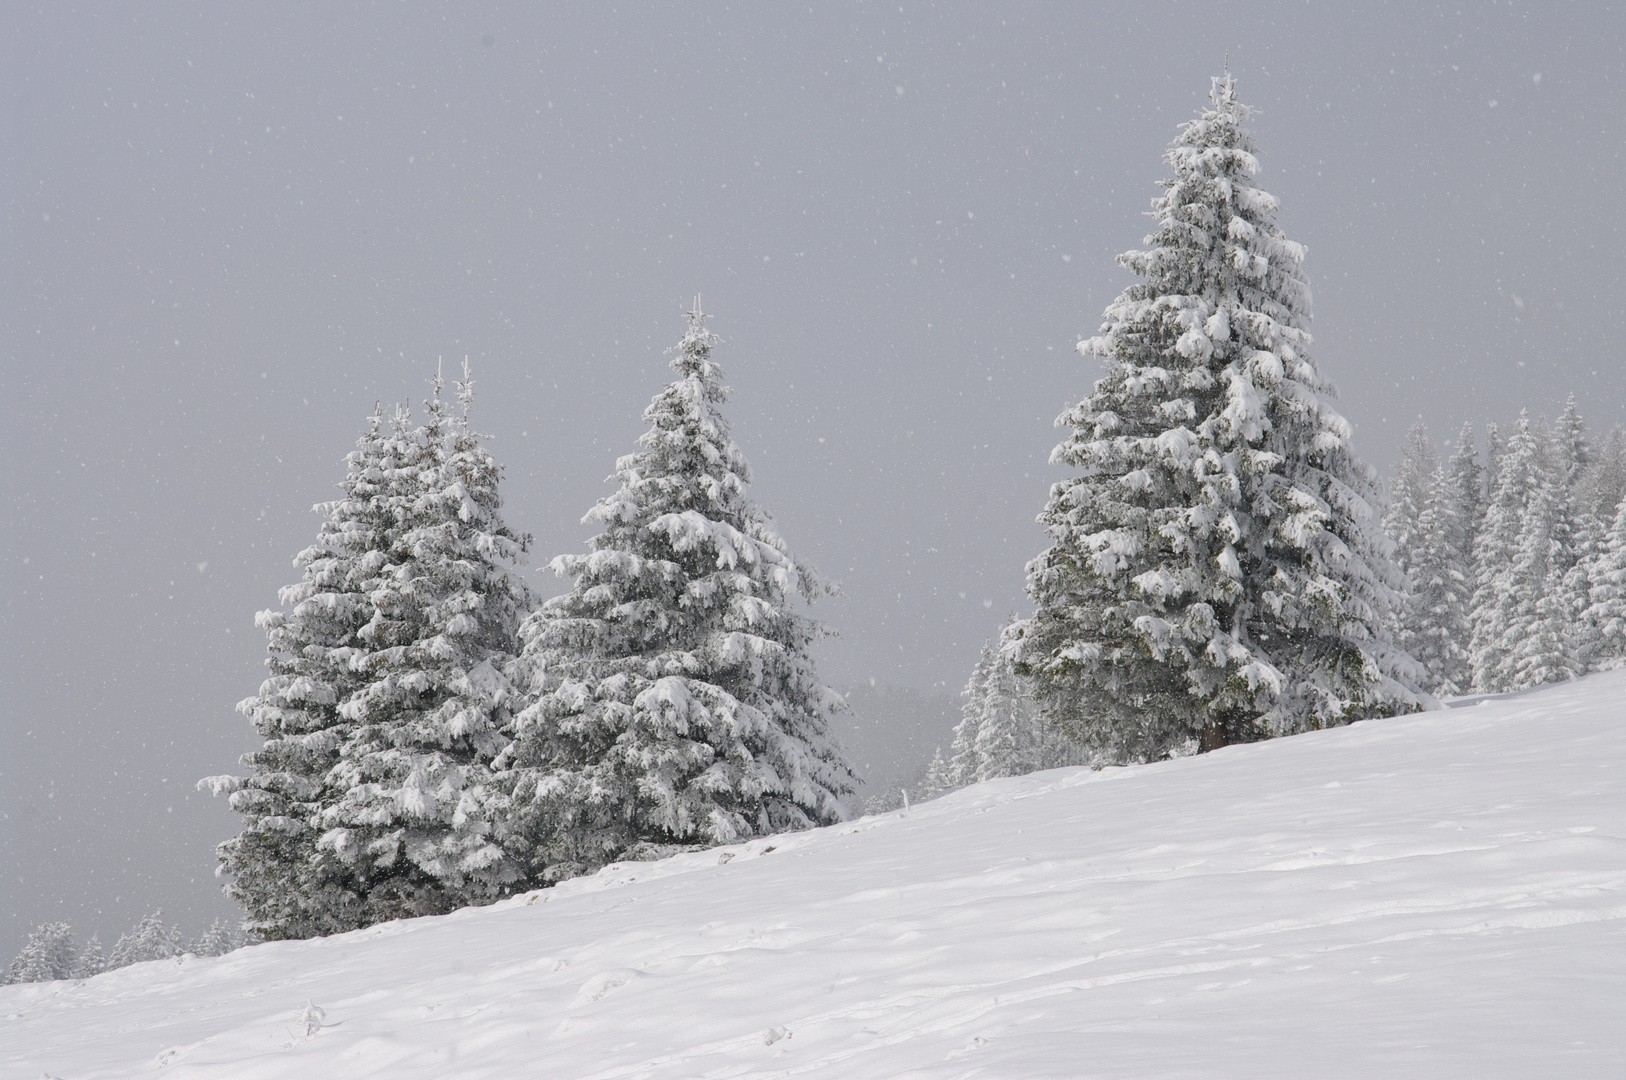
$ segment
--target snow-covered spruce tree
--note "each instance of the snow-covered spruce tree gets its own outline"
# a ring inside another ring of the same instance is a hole
[[[183,951],[179,931],[164,925],[161,911],[155,911],[142,919],[137,925],[118,939],[110,955],[107,965],[108,969],[116,969],[136,963],[173,958],[181,955]]]
[[[508,529],[501,516],[500,469],[469,424],[473,390],[466,362],[455,415],[448,415],[437,375],[426,421],[406,447],[394,504],[401,524],[368,586],[372,617],[356,633],[361,649],[351,662],[364,684],[338,706],[349,727],[327,780],[342,794],[321,812],[317,849],[348,868],[361,901],[359,924],[445,911],[499,899],[518,882],[521,870],[493,835],[491,764],[508,743],[515,694],[509,682],[520,622],[532,605],[530,591],[514,570],[529,541]]]
[[[7,969],[3,982],[8,984],[49,981],[76,977],[79,955],[69,926],[65,923],[45,923],[31,932],[26,944]]]
[[[1519,690],[1573,678],[1580,672],[1573,653],[1573,626],[1577,613],[1572,610],[1563,587],[1566,544],[1558,538],[1564,522],[1562,472],[1552,467],[1544,481],[1535,487],[1521,520],[1521,528],[1507,582],[1513,593],[1513,613],[1499,650],[1505,657],[1498,682],[1509,690]]]
[[[964,700],[960,722],[954,728],[946,774],[951,786],[957,787],[977,782],[983,777],[984,763],[979,745],[980,726],[986,711],[989,678],[998,662],[998,657],[992,643],[985,643],[966,685],[961,694]]]
[[[1581,671],[1591,670],[1601,645],[1601,626],[1588,615],[1592,606],[1591,591],[1602,561],[1607,557],[1609,536],[1616,509],[1626,497],[1626,433],[1617,425],[1589,455],[1592,459],[1580,471],[1569,492],[1572,523],[1573,560],[1563,577],[1564,602],[1577,617],[1571,628],[1573,658]]]
[[[1485,473],[1477,458],[1476,437],[1472,423],[1463,423],[1446,468],[1452,514],[1456,530],[1447,539],[1463,556],[1466,570],[1472,572],[1471,558],[1486,510]]]
[[[345,793],[328,778],[355,726],[340,714],[340,706],[366,684],[355,664],[370,651],[359,635],[374,616],[371,592],[403,528],[411,478],[402,473],[412,452],[405,414],[398,411],[390,424],[377,409],[348,460],[341,498],[313,508],[325,516],[315,544],[300,552],[293,562],[304,570],[299,581],[280,590],[281,610],[260,611],[255,622],[267,632],[269,675],[256,695],[238,704],[266,742],[241,760],[247,775],[210,777],[198,785],[229,793],[232,807],[245,818],[242,833],[219,846],[220,873],[228,879],[226,892],[244,906],[250,927],[268,939],[300,938],[339,932],[365,924],[361,885],[351,868],[316,846],[324,827],[320,817]]]
[[[1404,573],[1409,573],[1413,563],[1419,556],[1424,542],[1419,535],[1420,524],[1425,504],[1429,498],[1435,474],[1440,470],[1438,455],[1424,423],[1418,419],[1412,424],[1402,444],[1390,486],[1388,506],[1382,518],[1382,528],[1394,545],[1393,562]]]
[[[1626,497],[1622,497],[1597,559],[1591,564],[1589,600],[1581,621],[1591,632],[1588,666],[1593,670],[1609,670],[1626,665]]]
[[[1576,500],[1579,514],[1594,517],[1607,530],[1621,501],[1626,498],[1626,429],[1617,425],[1611,429],[1593,450],[1593,460],[1577,486]]]
[[[1549,471],[1549,453],[1526,411],[1522,413],[1497,462],[1497,469],[1474,557],[1476,583],[1471,612],[1472,633],[1469,646],[1473,691],[1481,693],[1498,693],[1514,689],[1511,647],[1519,634],[1521,598],[1541,597],[1547,586],[1545,562],[1540,566],[1540,579],[1530,580],[1536,564],[1528,559],[1517,574],[1521,537],[1527,536],[1527,508],[1536,503],[1538,492],[1547,491],[1547,497],[1540,500],[1542,506],[1551,509],[1554,481]],[[1531,535],[1531,559],[1535,558],[1539,546]],[[1550,525],[1542,525],[1542,535],[1550,536]]]
[[[799,609],[828,587],[807,567],[797,562],[747,492],[750,470],[720,411],[728,394],[698,302],[671,363],[678,375],[648,406],[638,451],[617,461],[614,491],[583,519],[602,528],[585,553],[559,556],[552,567],[573,582],[569,591],[548,601],[522,629],[536,699],[518,717],[516,742],[504,756],[514,834],[529,845],[530,873],[554,881],[619,860],[841,821],[855,780],[828,728],[843,700],[819,680],[808,649],[824,630]]]
[[[1088,753],[1040,713],[1028,680],[1017,672],[1014,661],[992,643],[985,643],[963,692],[962,718],[955,728],[949,757],[938,750],[928,770],[923,793],[928,795],[990,779],[1020,775],[1046,768],[1087,763]],[[1013,617],[1004,632],[1007,637],[1021,624]]]
[[[961,786],[957,781],[949,759],[939,745],[935,750],[932,758],[928,765],[920,791],[920,798],[928,798]]]
[[[1416,638],[1425,602],[1418,599],[1416,574],[1431,540],[1424,530],[1423,518],[1436,475],[1442,471],[1436,450],[1422,421],[1417,419],[1412,425],[1402,443],[1389,488],[1389,502],[1382,518],[1383,530],[1393,545],[1393,561],[1405,576],[1399,605],[1393,613],[1395,621],[1391,628],[1399,644],[1419,661]],[[1425,675],[1424,688],[1434,691]]]
[[[980,766],[978,781],[1029,774],[1038,770],[1085,763],[1088,757],[1055,726],[1044,718],[1026,680],[1018,673],[1010,656],[996,651],[993,663],[986,677],[982,697],[982,712],[977,728],[976,748]]]
[[[1485,472],[1486,476],[1486,505],[1487,513],[1492,493],[1492,489],[1500,474],[1501,462],[1507,451],[1508,441],[1501,433],[1497,423],[1493,421],[1487,423],[1487,443]]]
[[[1586,433],[1586,427],[1579,413],[1575,395],[1572,391],[1567,397],[1565,408],[1554,427],[1553,437],[1561,483],[1566,491],[1574,491],[1593,461],[1591,442]]]
[[[1553,481],[1555,499],[1550,526],[1550,536],[1554,546],[1553,557],[1560,585],[1565,574],[1573,569],[1581,555],[1581,509],[1578,498],[1593,459],[1592,447],[1573,392],[1567,396],[1565,409],[1544,441],[1548,454],[1548,470]],[[1540,424],[1545,428],[1545,417]]]
[[[199,956],[211,957],[223,955],[244,945],[242,930],[217,918],[204,933],[187,946],[187,950]]]
[[[1607,556],[1608,524],[1593,513],[1582,513],[1575,522],[1574,544],[1575,548],[1573,564],[1559,575],[1556,584],[1559,591],[1558,602],[1571,619],[1566,629],[1569,655],[1573,661],[1577,675],[1592,670],[1593,660],[1601,644],[1599,626],[1588,617],[1591,601],[1592,580],[1601,562]]]
[[[1483,467],[1483,493],[1474,541],[1470,549],[1475,560],[1474,571],[1476,587],[1480,568],[1477,561],[1482,535],[1486,527],[1495,493],[1501,474],[1502,463],[1507,453],[1508,441],[1495,421],[1488,421],[1486,427],[1486,448]]]
[[[1003,776],[1025,776],[1048,767],[1051,747],[1037,707],[1010,660],[1002,655],[996,655],[982,692],[982,716],[977,727],[977,756],[982,764],[977,779],[988,782]]]
[[[1327,401],[1333,390],[1308,358],[1310,291],[1298,273],[1304,250],[1274,224],[1276,200],[1253,183],[1257,162],[1233,79],[1214,79],[1210,107],[1184,127],[1165,158],[1175,174],[1153,205],[1157,228],[1144,251],[1127,252],[1119,261],[1142,278],[1108,307],[1100,336],[1080,344],[1080,352],[1101,357],[1107,369],[1092,393],[1058,420],[1074,430],[1051,458],[1080,472],[1055,486],[1042,516],[1053,545],[1029,564],[1027,588],[1037,610],[1012,645],[1046,712],[1110,760],[1145,760],[1197,741],[1202,749],[1417,708],[1416,665],[1392,642],[1389,624],[1402,580],[1372,513],[1376,478],[1350,451],[1350,427]]]
[[[81,979],[93,977],[108,969],[109,965],[98,936],[95,932],[80,951],[72,972],[72,977]]]
[[[1465,534],[1458,524],[1458,494],[1452,480],[1437,465],[1416,530],[1418,539],[1407,570],[1409,590],[1405,599],[1402,619],[1402,643],[1424,669],[1423,687],[1436,697],[1465,693],[1471,682],[1472,671],[1466,646],[1471,634],[1470,610],[1473,591],[1468,557],[1460,545]]]

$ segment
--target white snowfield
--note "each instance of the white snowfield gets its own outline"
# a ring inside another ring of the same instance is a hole
[[[488,908],[385,925],[331,939],[256,946],[219,958],[146,963],[88,980],[0,988],[0,1076],[249,1078],[974,1077],[1408,1077],[1626,1077],[1626,670],[1443,712],[1383,720],[1134,769],[1062,770],[980,785],[903,812],[648,864],[632,864]]]

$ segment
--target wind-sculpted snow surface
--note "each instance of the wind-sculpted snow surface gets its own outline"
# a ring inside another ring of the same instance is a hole
[[[219,958],[144,963],[91,979],[0,988],[0,1075],[8,1077],[392,1077],[945,1077],[1623,1077],[1626,1059],[1626,670],[1456,709],[1358,724],[1154,765],[1104,770],[1068,769],[985,783],[899,813],[643,864],[627,864],[488,908],[385,924],[330,939],[257,945]]]

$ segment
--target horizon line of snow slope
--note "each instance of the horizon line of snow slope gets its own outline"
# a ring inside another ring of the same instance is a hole
[[[107,1077],[654,1077],[1284,1077],[1626,1075],[1626,670],[1470,707],[1377,721],[1142,767],[1062,770],[981,784],[898,813],[605,872],[490,907],[378,926],[330,939],[258,945],[218,958],[145,963],[87,980],[0,988],[0,1076]]]

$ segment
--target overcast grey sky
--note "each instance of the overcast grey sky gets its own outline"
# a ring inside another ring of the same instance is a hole
[[[796,552],[845,586],[819,613],[842,632],[821,654],[828,679],[955,691],[1004,616],[1023,607],[1022,566],[1038,549],[1055,415],[1086,391],[1099,368],[1070,350],[1129,279],[1112,256],[1141,242],[1165,147],[1229,54],[1289,236],[1308,245],[1317,347],[1366,458],[1386,470],[1403,428],[1418,414],[1443,438],[1464,421],[1556,410],[1574,389],[1595,429],[1625,421],[1622,164],[1626,26],[1618,5],[1012,4],[623,5],[55,4],[0,7],[0,321],[5,369],[0,730],[0,954],[48,916],[112,936],[158,905],[192,931],[232,908],[215,893],[212,845],[235,831],[235,817],[192,784],[231,767],[254,736],[232,705],[259,685],[264,642],[251,621],[286,582],[375,400],[420,402],[439,356],[472,358],[478,421],[505,467],[509,523],[536,536],[534,567],[587,539],[579,520],[637,434],[692,295],[702,291],[735,393],[729,412],[756,473],[755,492]]]

